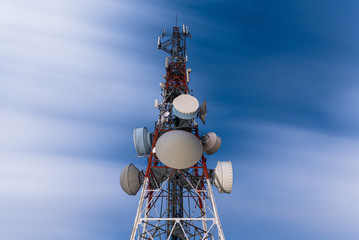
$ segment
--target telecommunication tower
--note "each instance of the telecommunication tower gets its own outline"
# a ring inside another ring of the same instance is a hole
[[[216,186],[220,193],[230,193],[232,189],[233,177],[231,161],[218,161],[215,169],[208,169],[206,163],[207,159],[203,154],[210,155],[218,151],[221,145],[221,139],[213,131],[201,136],[195,118],[199,118],[205,124],[207,109],[206,100],[200,106],[197,99],[191,95],[189,87],[191,69],[187,69],[186,39],[191,36],[186,25],[182,27],[173,27],[172,32],[167,34],[165,28],[162,34],[158,39],[158,49],[162,50],[169,54],[166,58],[165,65],[166,73],[163,77],[165,81],[160,82],[162,101],[155,100],[154,106],[159,110],[159,117],[155,124],[154,133],[149,132],[146,127],[134,129],[133,134],[135,148],[138,154],[147,158],[147,168],[141,171],[132,164],[126,166],[121,173],[120,182],[123,189],[128,195],[136,195],[142,185],[138,207],[130,239],[165,239],[170,240],[225,239],[217,209],[212,188],[212,184]]]

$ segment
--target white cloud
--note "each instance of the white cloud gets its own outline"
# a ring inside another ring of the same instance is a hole
[[[52,155],[10,154],[2,155],[0,163],[0,190],[1,194],[0,203],[1,208],[0,221],[0,239],[47,239],[51,238],[58,239],[99,239],[106,229],[110,229],[112,233],[120,231],[119,223],[127,225],[121,217],[121,213],[127,213],[126,205],[136,208],[127,196],[125,199],[118,182],[119,173],[123,165],[85,159],[59,157]]]
[[[245,129],[251,133],[251,139],[243,140],[242,143],[251,145],[254,150],[238,159],[238,155],[233,155],[235,172],[235,183],[233,193],[231,197],[235,200],[229,208],[237,209],[238,216],[254,216],[261,221],[274,221],[292,225],[296,229],[300,229],[321,234],[338,234],[345,232],[344,236],[359,236],[359,232],[356,225],[359,220],[359,208],[357,203],[359,199],[359,141],[355,139],[350,139],[306,129],[267,123],[259,122],[252,124],[241,124],[240,128]],[[230,198],[221,200],[221,202],[230,201]]]
[[[136,42],[138,33],[133,33],[123,22],[119,22],[119,31],[107,27],[105,23],[116,15],[129,15],[128,11],[133,8],[114,1],[61,1],[61,3],[51,3],[44,1],[35,1],[30,5],[25,1],[10,1],[0,4],[3,13],[0,17],[0,26],[2,30],[0,34],[0,68],[1,72],[0,87],[1,103],[2,107],[31,111],[40,109],[44,113],[54,108],[58,113],[67,112],[91,112],[105,110],[104,112],[118,114],[120,110],[129,110],[134,108],[135,96],[149,97],[145,88],[139,88],[138,85],[146,80],[141,72],[146,71],[148,77],[151,73],[151,63],[137,59],[133,54],[129,54],[124,50]],[[113,51],[120,46],[124,49],[120,51]],[[136,79],[138,84],[133,84],[132,79]],[[137,70],[141,63],[141,71]],[[114,9],[119,10],[115,14]],[[108,9],[111,5],[112,9]]]
[[[118,182],[118,178],[125,161],[121,164],[115,164],[105,160],[106,153],[117,143],[120,148],[121,141],[131,142],[130,130],[123,130],[130,114],[138,114],[138,103],[149,97],[146,83],[151,84],[147,79],[153,72],[149,63],[132,55],[125,48],[132,44],[136,44],[138,34],[124,27],[123,22],[118,22],[118,28],[106,26],[105,22],[118,15],[129,16],[129,7],[120,2],[103,0],[77,1],[17,1],[1,1],[0,32],[0,222],[0,239],[20,240],[25,239],[113,239],[129,235],[137,205],[137,202],[123,193]],[[77,154],[76,148],[81,148],[85,154]],[[89,156],[89,158],[69,157],[74,155]],[[93,154],[97,149],[103,156]]]
[[[89,156],[93,150],[97,149],[104,148],[106,143],[113,140],[116,135],[120,136],[125,134],[125,130],[118,128],[115,130],[110,126],[94,124],[87,124],[83,122],[72,121],[60,119],[55,119],[27,113],[20,113],[8,111],[0,111],[0,126],[1,131],[0,140],[0,152],[5,153],[32,152],[39,152],[46,153],[50,152],[65,153],[76,153],[80,149],[84,152],[88,152]]]
[[[336,94],[327,102],[323,106],[327,113],[331,118],[335,120],[341,125],[343,129],[350,133],[357,133],[359,129],[359,111],[357,110],[359,105],[359,87],[354,85],[354,86],[344,88],[338,90],[338,94]]]

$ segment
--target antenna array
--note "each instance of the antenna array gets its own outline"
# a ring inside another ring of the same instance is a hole
[[[207,112],[207,105],[205,100],[200,106],[197,99],[191,95],[189,87],[191,69],[187,69],[186,39],[191,37],[187,26],[177,27],[177,23],[170,34],[164,29],[158,40],[157,48],[169,54],[166,58],[165,65],[166,73],[164,77],[165,81],[160,83],[162,102],[156,100],[154,105],[159,111],[159,116],[152,134],[145,128],[135,128],[133,136],[136,151],[141,156],[146,156],[148,161],[147,168],[141,171],[131,164],[122,171],[120,180],[123,190],[130,195],[136,195],[142,185],[139,203],[130,239],[165,239],[169,240],[188,239],[216,239],[225,240],[224,235],[218,214],[212,188],[212,184],[216,186],[220,193],[230,193],[232,189],[233,176],[231,162],[218,162],[215,169],[208,169],[206,164],[207,160],[203,153],[210,155],[218,151],[221,145],[221,139],[213,132],[200,136],[198,126],[194,118],[200,118],[204,125]]]

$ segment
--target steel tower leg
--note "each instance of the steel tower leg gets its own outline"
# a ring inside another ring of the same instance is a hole
[[[219,240],[225,240],[224,234],[223,231],[219,217],[216,204],[215,201],[213,191],[210,180],[208,179],[207,178],[207,182],[208,192],[209,198],[211,202],[213,210],[213,214],[215,219],[215,223],[217,226],[218,230],[218,234]]]
[[[143,204],[145,198],[147,183],[148,183],[148,179],[149,178],[145,177],[144,182],[142,186],[142,190],[141,192],[140,199],[136,215],[133,228],[132,231],[130,240],[135,240],[136,233],[140,224],[140,220]],[[144,230],[145,232],[145,229]]]

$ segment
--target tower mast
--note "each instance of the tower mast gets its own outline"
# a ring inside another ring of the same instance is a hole
[[[224,235],[218,214],[212,188],[212,184],[216,185],[220,192],[230,192],[232,188],[232,179],[223,181],[223,175],[232,176],[232,166],[226,162],[218,162],[216,169],[212,170],[207,168],[206,161],[202,151],[209,155],[217,151],[221,144],[221,139],[213,133],[209,133],[203,136],[199,135],[198,125],[193,118],[200,117],[203,122],[206,114],[206,102],[199,107],[198,102],[192,95],[188,86],[190,70],[186,68],[187,61],[186,46],[186,39],[191,36],[184,24],[181,29],[177,26],[173,28],[171,33],[166,33],[165,28],[158,40],[158,49],[162,50],[168,54],[165,63],[166,75],[164,75],[165,82],[160,82],[162,102],[155,101],[155,106],[159,111],[159,117],[155,124],[154,134],[148,133],[147,128],[139,128],[134,130],[134,138],[136,151],[148,159],[147,168],[141,172],[131,164],[127,166],[121,174],[121,185],[128,194],[135,195],[142,184],[140,199],[130,239],[165,239],[169,240],[192,239],[216,239],[225,240]],[[224,169],[230,169],[230,174],[222,174]]]

